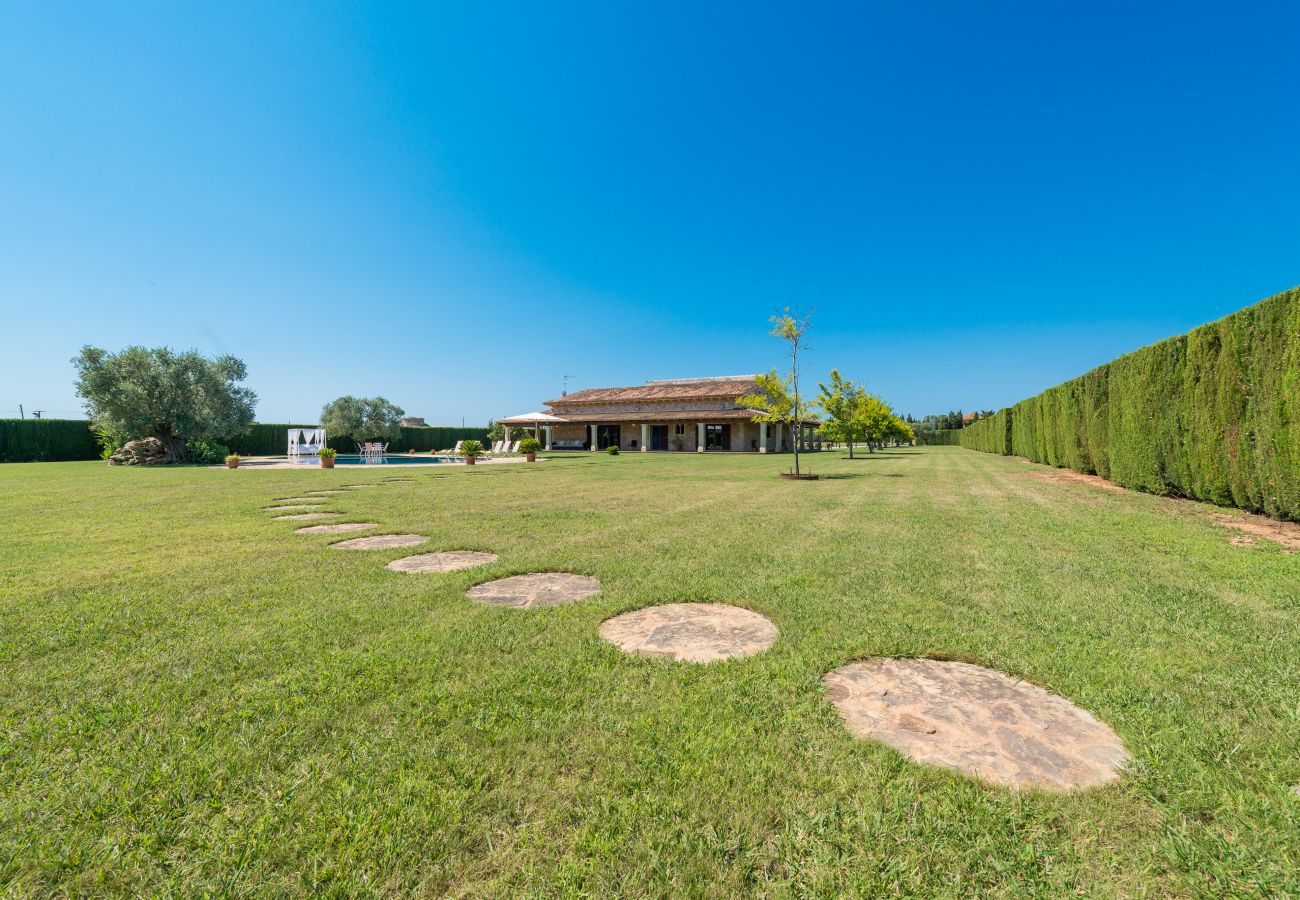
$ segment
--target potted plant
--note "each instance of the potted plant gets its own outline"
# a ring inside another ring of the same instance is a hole
[[[461,452],[465,459],[466,465],[474,465],[477,457],[484,453],[484,448],[482,444],[476,440],[471,439],[461,442]]]
[[[528,437],[521,440],[519,446],[518,450],[526,455],[526,461],[531,463],[536,461],[536,453],[543,448],[541,442],[534,437]]]
[[[225,462],[228,469],[237,469],[241,461],[241,457],[237,454],[230,454],[225,457]]]
[[[318,455],[320,467],[330,469],[334,468],[336,451],[329,448],[324,448],[319,451]]]

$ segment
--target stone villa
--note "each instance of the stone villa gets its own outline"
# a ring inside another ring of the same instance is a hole
[[[548,449],[604,450],[613,445],[627,451],[709,452],[782,452],[792,450],[793,434],[780,424],[753,422],[754,410],[740,406],[737,400],[754,389],[756,376],[748,375],[672,380],[650,381],[641,386],[585,389],[546,402],[547,410],[498,420],[508,427],[532,427]],[[812,431],[808,431],[800,448],[814,446]]]

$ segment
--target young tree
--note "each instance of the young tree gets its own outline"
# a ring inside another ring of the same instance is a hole
[[[321,424],[331,437],[350,437],[359,444],[368,440],[391,439],[400,434],[400,420],[404,414],[403,410],[381,397],[371,398],[358,398],[350,396],[343,396],[325,405],[321,413]]]
[[[910,424],[902,418],[892,415],[886,429],[886,438],[897,443],[912,443],[917,438]]]
[[[793,443],[795,456],[794,474],[799,474],[798,454],[799,450],[798,436],[803,424],[811,416],[811,404],[797,397],[791,378],[782,377],[774,370],[757,376],[755,389],[738,400],[739,405],[756,411],[752,421],[785,424],[795,436]]]
[[[830,385],[819,383],[820,392],[818,403],[826,418],[820,429],[823,435],[833,441],[843,441],[848,444],[849,458],[854,458],[854,445],[861,435],[861,429],[854,415],[860,397],[865,394],[865,388],[841,376],[838,370],[832,369],[830,375]]]
[[[798,359],[806,335],[810,328],[811,313],[803,316],[792,315],[787,307],[780,315],[769,318],[773,325],[770,334],[788,342],[791,365],[789,374],[782,379],[773,369],[768,375],[759,375],[756,389],[740,399],[739,404],[760,410],[754,421],[778,422],[790,425],[794,439],[794,475],[800,475],[799,446],[805,423],[811,416],[813,405],[805,400],[800,393]]]
[[[177,353],[168,348],[150,349],[134,346],[115,354],[86,345],[72,362],[77,371],[76,393],[84,399],[87,412],[97,428],[127,440],[153,436],[164,445],[166,463],[186,460],[186,440],[223,440],[243,432],[253,421],[256,395],[251,389],[237,385],[247,377],[246,364],[231,355],[209,359],[194,351]]]
[[[857,398],[853,411],[852,417],[870,452],[874,452],[876,445],[883,443],[892,417],[892,411],[888,405],[877,396],[864,392]]]

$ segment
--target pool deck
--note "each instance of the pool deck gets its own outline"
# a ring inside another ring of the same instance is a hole
[[[239,465],[238,469],[279,470],[292,469],[296,470],[320,468],[318,464],[292,462],[282,457],[243,457]],[[382,463],[352,464],[334,467],[338,470],[361,471],[388,470],[399,470],[439,466],[444,467],[448,466],[465,467],[465,462],[404,462],[389,464]],[[523,455],[504,457],[480,457],[475,465],[493,465],[523,463],[527,461]],[[228,468],[223,464],[211,467],[222,469]],[[537,461],[542,462],[544,458],[539,456]]]

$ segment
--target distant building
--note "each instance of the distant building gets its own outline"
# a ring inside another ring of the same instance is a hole
[[[423,417],[407,417],[400,420],[400,425],[404,427],[427,427],[427,423]]]
[[[648,381],[645,385],[581,390],[546,402],[548,410],[498,420],[501,425],[529,427],[544,433],[547,449],[604,450],[613,445],[629,451],[730,452],[780,452],[792,449],[793,435],[783,425],[754,422],[755,410],[741,406],[738,399],[755,389],[755,375]],[[811,419],[804,443],[810,447],[814,439],[811,428],[819,424]]]

